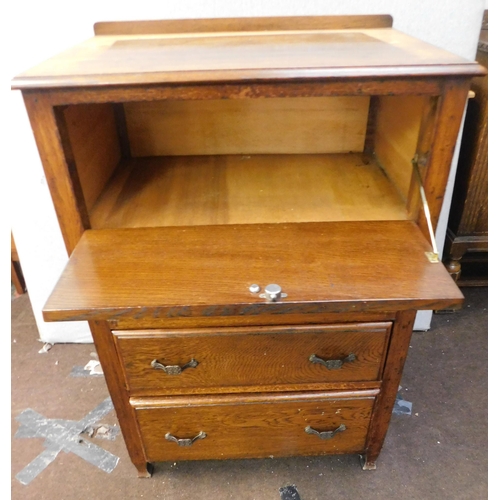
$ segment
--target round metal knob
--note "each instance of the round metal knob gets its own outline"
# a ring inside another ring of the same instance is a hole
[[[258,293],[260,290],[260,286],[257,284],[253,284],[249,287],[249,291],[252,293]]]
[[[282,290],[280,286],[276,284],[270,284],[265,287],[264,291],[265,293],[260,294],[259,297],[265,299],[269,302],[276,302],[280,299],[288,297],[287,294],[282,292]]]
[[[278,299],[281,295],[281,290],[282,290],[280,286],[276,284],[270,284],[265,287],[265,293],[269,300],[274,301]]]

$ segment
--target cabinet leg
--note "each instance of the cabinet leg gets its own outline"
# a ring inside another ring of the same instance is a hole
[[[445,265],[451,277],[456,281],[460,278],[461,272],[461,263],[459,259],[449,259]]]
[[[360,455],[360,459],[362,470],[376,470],[376,464],[375,459],[369,459],[367,454],[363,455]]]
[[[147,463],[139,463],[141,464],[135,463],[134,465],[136,466],[138,473],[138,477],[141,478],[148,478],[152,476],[154,469],[153,465],[151,463],[145,462]]]
[[[89,325],[93,336],[94,342],[104,373],[105,379],[120,426],[123,438],[131,461],[137,469],[139,477],[151,477],[153,470],[152,466],[147,461],[147,456],[144,450],[140,432],[133,408],[130,403],[128,395],[125,389],[126,385],[124,373],[121,369],[114,368],[119,367],[121,362],[115,346],[109,324],[103,321],[90,321]]]
[[[376,467],[375,463],[381,451],[390,422],[407,353],[412,334],[416,311],[403,311],[397,313],[394,325],[384,370],[382,387],[379,394],[376,398],[369,429],[362,462],[362,470],[374,470]]]

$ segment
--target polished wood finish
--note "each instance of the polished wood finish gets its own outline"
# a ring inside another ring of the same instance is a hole
[[[412,177],[412,165],[411,161],[415,153],[421,122],[422,109],[424,105],[425,98],[421,96],[407,95],[409,96],[383,96],[378,98],[377,120],[375,129],[374,152],[378,162],[383,166],[386,173],[397,188],[404,200],[408,200]]]
[[[260,386],[268,386],[274,391],[286,391],[288,386],[298,387],[307,385],[309,390],[334,386],[338,382],[376,381],[381,379],[381,369],[392,323],[357,324],[297,327],[271,327],[199,330],[164,331],[160,330],[115,332],[118,349],[127,378],[127,384],[131,395],[169,394],[172,390],[181,389],[185,394],[191,392],[261,392]],[[151,366],[153,359],[165,366],[184,365],[194,358],[198,365],[172,376]],[[312,354],[324,360],[343,360],[351,354],[355,354],[355,360],[344,363],[339,369],[330,369],[320,364],[313,364],[309,359]]]
[[[382,28],[347,30],[338,29],[324,30],[309,29],[289,31],[286,27],[275,31],[172,34],[96,36],[24,73],[14,79],[13,87],[19,89],[70,87],[95,87],[113,85],[126,85],[191,82],[240,81],[279,79],[376,78],[434,76],[446,74],[465,75],[483,74],[482,69],[477,64],[392,29]]]
[[[25,104],[48,184],[67,251],[69,255],[78,242],[84,230],[89,228],[88,213],[69,140],[68,131],[61,110],[53,107],[42,94],[23,94]]]
[[[84,198],[87,210],[91,209],[106,183],[116,167],[121,157],[120,145],[118,136],[113,107],[108,104],[90,104],[84,105],[67,107],[63,111],[64,118],[69,140]]]
[[[149,477],[152,471],[148,465],[141,436],[140,435],[138,426],[131,407],[127,393],[123,390],[126,384],[124,373],[120,370],[115,369],[120,363],[111,332],[107,323],[103,321],[89,321],[89,325],[91,330],[96,350],[102,367],[106,382],[121,429],[126,446],[131,460],[137,469],[139,477]]]
[[[447,185],[451,163],[456,144],[458,132],[461,125],[461,120],[467,101],[470,81],[449,80],[443,94],[439,100],[432,140],[432,148],[425,157],[425,169],[424,186],[431,216],[432,228],[436,229],[439,216],[444,198],[443,194]],[[418,222],[425,235],[427,231],[427,225],[422,209]]]
[[[404,220],[408,218],[404,201],[375,160],[363,161],[361,154],[329,155],[276,155],[234,155],[136,158],[124,161],[90,212],[91,227],[95,229],[109,229],[113,228],[204,225],[359,220]]]
[[[185,329],[220,327],[221,325],[229,327],[234,326],[242,327],[259,326],[300,325],[304,324],[313,325],[320,325],[336,323],[366,323],[391,321],[395,319],[395,312],[367,312],[353,313],[348,311],[340,312],[327,312],[316,306],[312,306],[308,312],[303,307],[301,312],[288,312],[284,314],[274,314],[271,310],[266,313],[261,313],[254,315],[226,316],[224,309],[219,309],[217,313],[209,316],[178,316],[151,318],[119,317],[108,320],[109,326],[115,330],[121,330],[187,328]]]
[[[438,220],[454,148],[472,76],[485,74],[483,67],[391,29],[391,16],[343,16],[331,17],[186,20],[96,23],[95,37],[15,78],[12,85],[23,93],[68,253],[71,257],[44,309],[45,320],[88,320],[128,450],[140,476],[148,477],[152,461],[348,453],[363,454],[364,469],[373,469],[383,445],[409,345],[416,310],[459,307],[464,298],[442,264],[429,261],[430,244],[411,161],[417,153],[434,227]],[[272,302],[248,290],[251,284],[278,283],[286,295]],[[357,358],[334,371],[308,361],[312,353],[324,359],[343,359],[353,352]],[[153,368],[150,362],[182,366],[195,357],[200,364],[173,376]],[[309,424],[320,432],[332,431],[344,422],[348,429],[325,441],[304,431]],[[167,433],[189,440],[202,431],[208,436],[184,447],[165,439]]]
[[[421,179],[426,179],[429,156],[433,146],[434,135],[436,128],[440,98],[435,96],[425,100],[424,99],[417,142],[413,159],[416,163]],[[423,202],[420,190],[420,185],[417,172],[412,167],[410,186],[408,194],[408,204],[407,202],[408,211],[414,220],[418,217],[419,213],[422,209]],[[433,208],[429,206],[429,211]]]
[[[216,399],[190,398],[167,399],[140,401],[135,408],[147,455],[150,461],[216,459],[302,455],[317,455],[347,453],[361,453],[364,448],[374,400],[372,394],[360,392],[351,395],[339,393],[319,393],[280,395],[267,395],[262,397],[221,396]],[[192,446],[182,448],[173,442],[166,441],[165,434],[169,433],[179,438],[192,438],[201,431],[208,435],[205,439],[194,442]],[[345,424],[346,430],[335,435],[332,439],[324,440],[305,432],[307,425],[320,432],[333,430]]]
[[[382,385],[379,397],[377,397],[368,436],[363,466],[364,469],[370,470],[376,468],[376,460],[380,454],[390,421],[404,366],[412,334],[416,312],[413,310],[406,310],[398,313],[396,320],[394,324],[394,329],[388,349],[386,362],[382,379]]]
[[[133,318],[138,319],[184,316],[227,316],[320,312],[396,311],[402,308],[434,309],[459,305],[464,298],[442,265],[430,263],[425,254],[431,248],[411,221],[364,221],[336,223],[265,224],[123,229],[88,231],[83,235],[56,287],[44,308],[44,318],[49,321]],[[288,297],[280,302],[269,303],[249,291],[251,283],[268,284],[278,282]],[[406,264],[396,277],[395,272],[402,261]],[[370,252],[366,251],[366,240],[371,243]]]

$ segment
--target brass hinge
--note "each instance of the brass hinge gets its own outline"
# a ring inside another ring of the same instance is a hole
[[[434,231],[432,225],[431,216],[429,207],[419,167],[421,165],[426,165],[427,161],[427,155],[418,157],[420,156],[416,153],[412,160],[413,167],[419,187],[419,191],[427,224],[433,251],[431,252],[425,252],[425,254],[431,263],[435,263],[439,262],[439,253],[437,247]]]

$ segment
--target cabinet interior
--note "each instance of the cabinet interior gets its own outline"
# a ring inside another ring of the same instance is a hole
[[[434,96],[355,96],[142,101],[137,102],[70,105],[59,109],[66,132],[67,146],[78,173],[78,181],[92,229],[111,228],[298,222],[319,222],[353,220],[407,220],[416,218],[416,209],[411,207],[414,187],[411,162],[422,134],[421,130]]]

